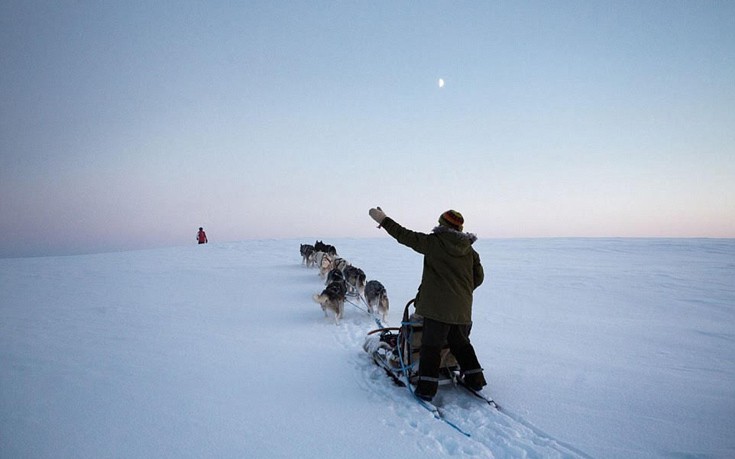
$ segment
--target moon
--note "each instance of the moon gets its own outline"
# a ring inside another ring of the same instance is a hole
[[[443,88],[445,84],[444,80],[441,78],[439,78],[438,83],[439,88]]]

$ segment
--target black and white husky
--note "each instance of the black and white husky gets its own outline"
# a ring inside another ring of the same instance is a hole
[[[307,244],[300,244],[300,251],[302,258],[302,263],[308,267],[313,266],[315,261],[314,258],[316,252],[314,246]]]
[[[359,268],[352,266],[346,266],[343,270],[345,280],[347,284],[348,292],[357,294],[361,297],[364,297],[364,293],[366,284],[366,276],[363,270]]]
[[[338,257],[334,258],[333,259],[331,265],[331,269],[339,269],[343,271],[348,267],[350,266],[350,264],[346,259]]]
[[[328,284],[321,294],[314,294],[313,297],[314,301],[320,304],[325,316],[328,317],[328,311],[333,311],[335,318],[335,324],[339,326],[339,320],[342,318],[344,310],[344,305],[346,298],[346,286],[344,280],[334,280]]]
[[[321,251],[327,253],[331,256],[333,257],[337,257],[337,253],[336,248],[332,245],[326,244],[321,241],[317,240],[314,245],[316,251]]]
[[[389,309],[389,301],[386,289],[378,280],[369,280],[364,288],[365,298],[368,306],[368,310],[372,315],[376,310],[381,316],[385,323]]]
[[[326,277],[326,280],[325,285],[328,285],[333,282],[344,282],[345,280],[344,274],[343,271],[337,268],[332,268],[329,272]]]

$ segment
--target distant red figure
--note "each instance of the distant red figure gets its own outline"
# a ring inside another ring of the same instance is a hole
[[[208,243],[208,240],[205,232],[202,227],[200,227],[197,236],[197,240],[199,244],[204,244]]]

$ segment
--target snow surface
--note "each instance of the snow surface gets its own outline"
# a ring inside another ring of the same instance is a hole
[[[505,408],[499,413],[457,389],[443,386],[437,399],[452,420],[472,435],[469,439],[431,416],[404,388],[396,387],[362,350],[363,340],[376,325],[365,313],[349,304],[339,327],[310,298],[324,287],[315,270],[302,266],[298,246],[313,239],[249,241],[98,255],[0,260],[0,457],[350,457],[354,458],[464,456],[508,458],[527,457],[735,457],[735,240],[647,239],[570,239],[482,240],[475,243],[486,270],[486,281],[476,292],[472,338],[491,385],[485,390]],[[404,304],[413,297],[420,278],[421,256],[387,238],[329,240],[341,255],[386,286],[391,300],[390,325],[398,325]]]

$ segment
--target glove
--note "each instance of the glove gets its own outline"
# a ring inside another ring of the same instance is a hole
[[[378,208],[372,208],[369,210],[369,214],[371,218],[372,218],[380,225],[386,217],[386,215],[379,206]]]

